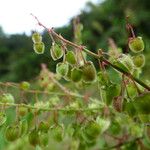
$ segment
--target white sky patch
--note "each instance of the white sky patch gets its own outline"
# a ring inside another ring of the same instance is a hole
[[[40,30],[42,29],[36,25],[36,22],[30,14],[31,13],[32,13],[38,17],[42,23],[49,27],[60,27],[68,23],[71,18],[76,15],[80,13],[80,12],[88,1],[96,3],[99,0],[1,0],[0,17],[0,25],[3,29],[5,33],[9,34],[18,33],[22,33],[24,32],[29,34],[31,30],[37,29]]]

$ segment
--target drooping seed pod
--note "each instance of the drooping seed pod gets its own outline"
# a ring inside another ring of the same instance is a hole
[[[67,75],[63,77],[66,81],[71,81],[71,74],[72,66],[68,64],[69,68],[68,66],[68,71]]]
[[[25,81],[21,82],[19,86],[21,88],[19,89],[25,90],[29,90],[30,88],[30,83]]]
[[[20,137],[21,129],[19,125],[15,125],[13,126],[8,126],[6,129],[5,134],[5,138],[6,136],[7,141],[11,141],[11,142],[16,140]]]
[[[32,40],[34,43],[38,43],[42,42],[42,36],[37,32],[36,32],[32,34]]]
[[[57,142],[61,142],[63,140],[64,134],[64,130],[62,126],[60,125],[57,126],[52,128],[52,135],[55,141],[56,140]]]
[[[77,82],[79,82],[80,81],[82,77],[82,73],[83,73],[81,69],[75,68],[74,67],[71,71],[71,77],[72,81]]]
[[[49,137],[48,133],[41,133],[40,136],[40,146],[42,147],[46,147],[47,146],[49,141]]]
[[[84,82],[89,83],[94,82],[96,79],[96,70],[94,65],[93,62],[89,61],[85,64],[83,64],[85,65],[81,67],[81,68],[83,72],[83,76],[82,77]]]
[[[67,75],[69,68],[69,66],[67,62],[61,62],[63,63],[58,63],[56,66],[56,73],[62,76],[63,77]]]
[[[25,136],[28,132],[29,127],[28,124],[27,120],[23,119],[25,120],[20,121],[21,131],[21,137]]]
[[[34,43],[33,48],[35,52],[35,53],[39,54],[43,54],[45,50],[45,46],[43,42],[38,42],[40,43]]]
[[[66,60],[68,63],[73,65],[76,64],[76,59],[75,55],[73,51],[68,51],[66,55]]]
[[[40,136],[38,130],[34,129],[29,133],[28,137],[29,141],[29,143],[33,146],[35,146],[40,144]]]
[[[14,103],[14,98],[12,94],[10,93],[6,93],[2,94],[2,96],[0,98],[0,102],[5,103]]]
[[[122,105],[123,101],[122,100],[122,96],[116,96],[118,97],[114,97],[113,100],[113,106],[116,111],[121,112],[122,110]]]
[[[63,50],[58,44],[54,43],[52,43],[52,45],[50,49],[50,54],[52,58],[54,61],[60,59],[63,55],[64,54]]]
[[[23,117],[24,116],[28,113],[28,108],[21,106],[19,106],[18,109],[18,115]]]
[[[136,53],[140,52],[144,50],[144,41],[143,43],[142,37],[135,37],[137,38],[133,38],[129,40],[129,47],[132,52]]]
[[[7,118],[6,114],[1,112],[0,113],[0,127],[6,122]]]
[[[127,68],[128,72],[132,73],[134,69],[134,66],[133,61],[129,55],[122,54],[118,60],[121,64],[122,64]]]
[[[50,126],[48,122],[42,121],[41,121],[38,127],[38,129],[39,131],[47,133],[49,129]]]
[[[138,54],[140,55],[133,56],[133,61],[134,65],[138,68],[142,68],[145,64],[145,56],[142,54]]]

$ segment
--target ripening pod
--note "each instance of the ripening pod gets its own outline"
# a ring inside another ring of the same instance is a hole
[[[150,92],[147,92],[139,96],[134,98],[133,104],[138,114],[145,114],[149,115],[150,111]]]
[[[94,82],[96,79],[96,70],[94,65],[93,62],[89,61],[85,64],[83,64],[85,65],[81,67],[81,68],[83,72],[83,76],[82,77],[84,82],[89,83]]]
[[[7,118],[6,114],[1,112],[0,113],[0,127],[6,122]]]
[[[68,71],[67,75],[63,77],[66,81],[70,81],[71,79],[71,74],[72,66],[68,64],[69,68],[68,66]]]
[[[133,38],[129,40],[129,47],[132,52],[136,53],[140,52],[144,50],[144,41],[143,43],[142,37],[135,37],[137,38]]]
[[[82,70],[77,68],[73,68],[71,71],[71,78],[73,82],[79,82],[81,80],[82,76]]]
[[[39,54],[43,54],[45,50],[45,46],[43,42],[38,42],[40,43],[34,43],[33,48],[35,52],[35,53]]]
[[[123,101],[122,96],[116,96],[118,97],[114,97],[113,100],[113,106],[116,111],[121,112],[122,110],[122,103]]]
[[[52,46],[50,50],[50,53],[53,60],[57,60],[61,58],[62,57],[64,53],[62,49],[58,44],[54,43],[52,43]]]
[[[34,43],[38,43],[42,42],[42,36],[37,32],[36,32],[32,34],[32,40]]]
[[[68,63],[73,65],[76,64],[76,59],[75,55],[73,51],[68,51],[66,55],[66,60]]]
[[[22,117],[26,115],[28,112],[28,108],[21,106],[18,107],[18,112],[19,116],[23,116]]]
[[[133,61],[134,65],[138,68],[142,68],[145,64],[145,56],[142,54],[138,54],[140,55],[133,56]]]
[[[27,134],[29,128],[27,120],[22,120],[21,122],[20,120],[21,132],[21,136],[23,136]]]
[[[10,93],[6,93],[2,94],[2,96],[0,98],[0,102],[5,103],[14,103],[14,98],[12,94]]]
[[[49,137],[48,133],[41,133],[40,136],[40,146],[45,147],[47,146],[49,141]]]
[[[118,84],[111,84],[110,86],[106,88],[106,104],[109,105],[112,103],[114,97],[118,96],[120,94],[121,88]]]
[[[120,64],[119,68],[120,66],[124,71],[132,73],[134,69],[134,66],[133,61],[129,55],[122,54],[119,58],[118,60],[118,64],[119,62]],[[121,65],[122,65],[122,66],[121,67]]]
[[[10,142],[17,140],[20,136],[21,130],[19,125],[15,125],[13,126],[8,126],[6,129],[5,134],[5,138],[6,136],[7,141],[12,141]]]
[[[63,139],[64,135],[64,131],[63,127],[59,125],[60,126],[57,126],[52,129],[52,133],[54,140],[58,141],[56,142],[61,142]]]
[[[19,86],[21,90],[29,90],[30,88],[30,83],[25,81],[21,82]]]
[[[49,129],[50,126],[48,122],[42,121],[41,121],[38,127],[38,129],[39,131],[47,133]]]
[[[96,138],[97,138],[101,131],[101,127],[100,126],[97,122],[92,122],[92,121],[88,123],[85,128],[86,135],[90,138],[91,136],[91,139]]]
[[[66,62],[61,62],[63,63],[58,63],[56,66],[56,73],[64,77],[65,76],[68,74],[69,66],[70,65]]]
[[[38,130],[34,129],[29,133],[28,137],[29,141],[29,143],[33,146],[35,146],[40,144],[40,136]]]

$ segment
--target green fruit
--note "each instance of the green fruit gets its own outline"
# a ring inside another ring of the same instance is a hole
[[[118,96],[120,93],[121,88],[120,87],[118,84],[111,84],[110,86],[106,88],[106,104],[109,105],[112,103],[114,97]]]
[[[34,43],[38,43],[42,42],[42,36],[38,33],[36,32],[32,34],[32,40]]]
[[[64,62],[62,63],[58,63],[56,66],[56,73],[64,77],[65,76],[68,74],[69,67],[68,63]]]
[[[121,67],[124,71],[132,73],[134,69],[134,66],[133,61],[129,55],[122,54],[119,58],[117,62],[118,62],[119,67]]]
[[[30,88],[30,83],[25,81],[24,81],[20,83],[20,89],[25,90],[29,90]]]
[[[83,81],[87,83],[90,83],[95,81],[96,79],[96,70],[94,65],[93,62],[89,61],[85,64],[83,64],[85,65],[81,67],[81,68],[83,72],[83,76],[81,77],[83,77]]]
[[[50,51],[51,56],[53,60],[57,60],[61,58],[62,57],[64,53],[61,47],[55,43],[53,43],[51,48]]]
[[[134,98],[133,104],[138,114],[145,114],[149,115],[150,113],[150,92],[147,92],[139,96]]]
[[[6,122],[7,118],[6,114],[1,112],[0,113],[0,127]]]
[[[68,51],[66,55],[66,60],[68,63],[73,65],[76,64],[76,58],[74,52],[70,51]]]
[[[79,82],[81,80],[82,76],[82,70],[77,68],[73,68],[71,71],[71,77],[72,81],[77,82]]]
[[[145,56],[142,54],[138,54],[140,55],[133,56],[133,61],[134,65],[138,68],[142,68],[145,64]]]
[[[47,146],[49,141],[49,137],[47,133],[41,133],[40,136],[40,146],[45,147]]]
[[[40,137],[39,132],[35,129],[33,129],[29,134],[28,136],[29,142],[32,146],[35,146],[40,144]]]
[[[101,129],[100,125],[96,122],[90,122],[86,125],[85,130],[86,134],[88,137],[89,139],[91,136],[91,139],[96,138],[97,138],[101,131]]]
[[[21,130],[21,136],[23,136],[27,134],[29,126],[28,127],[28,123],[27,120],[23,120],[20,122]]]
[[[43,54],[45,50],[45,46],[43,42],[38,42],[40,43],[34,43],[33,48],[35,52],[35,53],[39,54]]]
[[[54,140],[58,141],[56,142],[61,142],[63,140],[64,134],[62,126],[56,126],[58,127],[54,127],[52,130],[52,133]]]
[[[130,39],[129,43],[129,47],[132,52],[136,53],[140,52],[144,50],[144,43],[142,39],[142,37],[138,37]]]
[[[48,122],[41,121],[38,127],[38,129],[39,131],[47,133],[49,129],[50,126]]]
[[[5,103],[14,103],[14,98],[12,94],[8,93],[4,93],[4,95],[3,93],[0,99],[0,102]]]
[[[5,136],[7,140],[8,141],[12,141],[10,142],[17,140],[20,136],[21,131],[20,126],[16,125],[14,126],[9,126],[7,127],[5,132]]]
[[[28,108],[21,106],[18,107],[18,112],[19,116],[25,116],[28,112]]]
[[[72,66],[71,65],[67,65],[69,66],[67,75],[63,77],[65,80],[70,81],[71,79],[71,74]]]

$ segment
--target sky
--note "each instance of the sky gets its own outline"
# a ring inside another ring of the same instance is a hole
[[[4,32],[8,34],[25,33],[29,34],[32,30],[36,30],[34,29],[41,31],[42,29],[37,24],[37,23],[30,14],[32,13],[38,17],[41,22],[45,25],[49,27],[60,27],[67,24],[73,16],[75,16],[79,14],[81,10],[85,7],[86,2],[90,1],[91,2],[95,3],[99,0],[1,0],[0,17],[0,26],[2,27]]]

